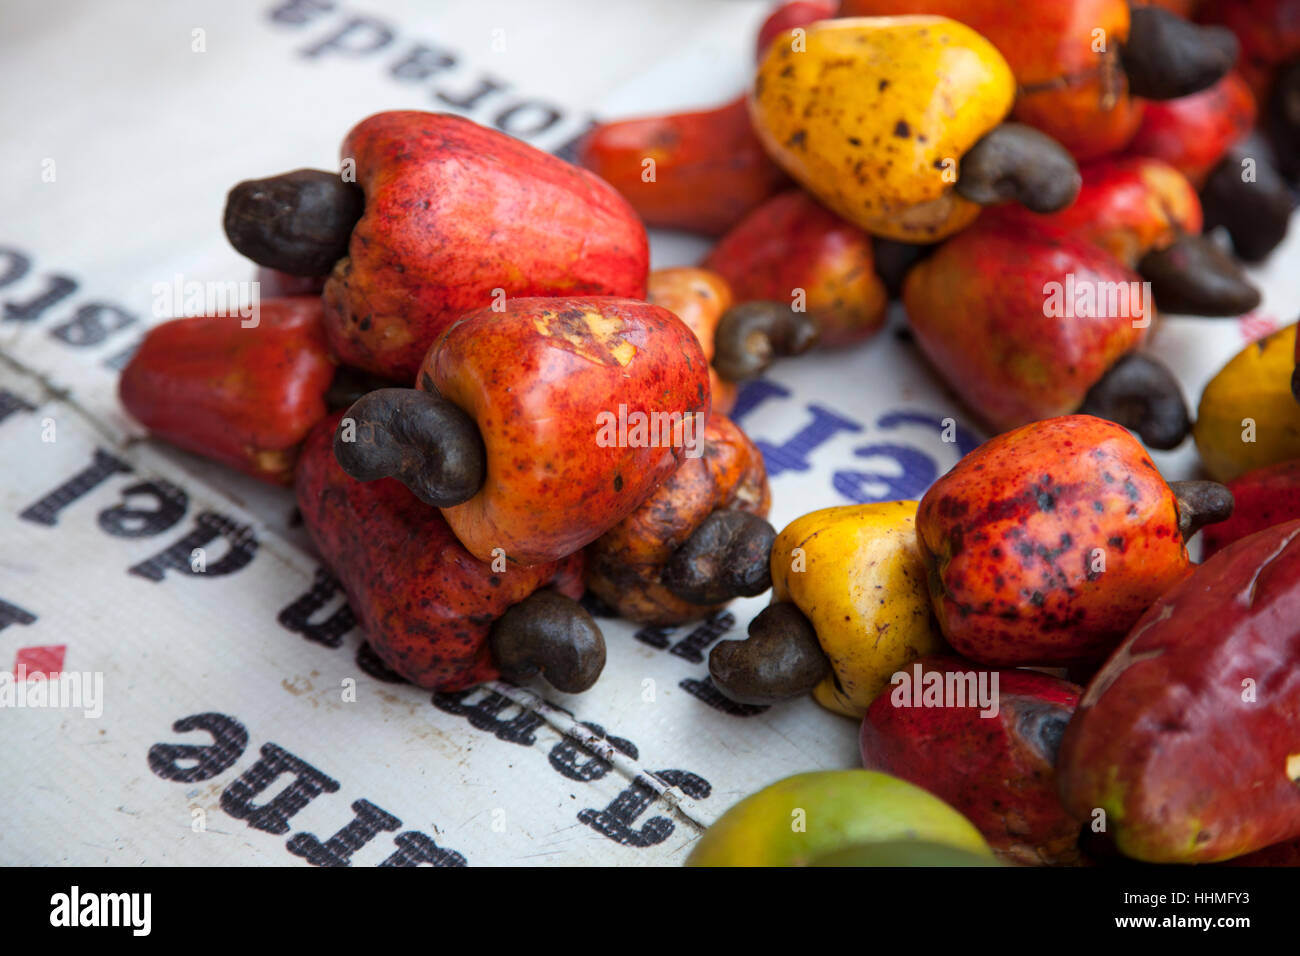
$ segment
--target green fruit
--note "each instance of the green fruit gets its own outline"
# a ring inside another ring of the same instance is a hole
[[[983,853],[976,853],[943,844],[920,840],[891,840],[884,842],[863,844],[842,849],[816,858],[809,864],[813,866],[842,867],[994,867],[1002,865]]]
[[[750,796],[729,809],[698,841],[686,863],[691,866],[775,866],[806,865],[827,853],[865,843],[906,840],[933,842],[992,857],[983,837],[965,817],[933,795],[897,777],[865,770],[811,772],[786,778]]]

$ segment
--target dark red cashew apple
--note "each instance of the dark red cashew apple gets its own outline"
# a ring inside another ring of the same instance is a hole
[[[1233,542],[1262,530],[1300,518],[1300,460],[1292,460],[1249,471],[1227,482],[1226,486],[1232,492],[1235,504],[1232,516],[1225,521],[1206,528],[1202,538],[1202,556],[1207,559]]]
[[[283,181],[304,171],[235,187],[226,209],[227,235],[235,247],[261,264],[310,276],[323,260],[332,271],[325,287],[326,327],[332,352],[345,364],[410,383],[432,341],[463,314],[513,297],[579,295],[644,296],[649,250],[643,225],[626,201],[597,176],[503,134],[455,116],[414,111],[378,113],[359,123],[343,141],[342,158],[355,164],[356,187],[324,193]],[[307,245],[301,262],[269,261],[265,250],[294,253],[295,243]],[[365,203],[351,219],[337,211],[358,188]],[[273,223],[311,221],[285,240]],[[336,214],[307,216],[321,203]],[[347,254],[337,257],[340,235]]]
[[[1238,52],[1235,40],[1225,29],[1199,28],[1162,9],[1131,7],[1125,0],[1041,0],[1020,4],[1011,16],[1003,0],[844,0],[840,12],[843,16],[941,15],[965,23],[989,39],[1009,62],[1019,89],[1013,116],[1053,137],[1081,160],[1094,159],[1121,150],[1135,133],[1142,118],[1143,98],[1162,100],[1188,95],[1211,84],[1231,68]]]
[[[598,627],[576,600],[583,592],[581,553],[528,567],[494,565],[474,558],[458,541],[437,509],[419,500],[399,482],[389,479],[362,483],[346,474],[335,461],[332,444],[341,411],[320,422],[306,440],[296,478],[297,501],[306,527],[323,560],[339,579],[371,647],[387,666],[421,688],[456,691],[502,675],[518,680],[538,672],[557,689],[572,693],[588,689],[599,676],[605,661],[604,639]]]
[[[153,434],[175,445],[273,483],[289,483],[299,446],[309,429],[326,414],[325,397],[336,369],[328,353],[321,324],[320,298],[285,298],[262,301],[255,319],[238,314],[174,319],[151,329],[121,374],[117,391],[124,408]]]
[[[1160,595],[1188,575],[1191,566],[1185,542],[1202,524],[1226,518],[1232,511],[1231,493],[1213,482],[1165,482],[1138,441],[1118,424],[1089,416],[1076,415],[1040,421],[995,437],[970,453],[928,490],[918,508],[917,531],[928,570],[931,601],[945,638],[958,653],[981,663],[1001,666],[1056,665],[1099,660],[1119,643],[1135,622]]]
[[[1294,183],[1300,180],[1300,102],[1300,55],[1279,71],[1271,94],[1263,127],[1269,135],[1281,160],[1279,166],[1283,174]]]
[[[1082,690],[1079,686],[1045,674],[1016,669],[994,670],[951,656],[924,657],[902,672],[908,682],[897,681],[877,696],[861,724],[860,745],[864,768],[894,774],[931,792],[964,814],[981,832],[997,855],[1008,862],[1032,865],[1064,865],[1078,862],[1078,825],[1063,809],[1057,791],[1054,767],[1061,738]],[[964,697],[960,701],[944,698],[945,688],[959,689]],[[939,705],[923,706],[927,694]],[[982,686],[986,699],[978,698]]]
[[[1162,311],[1213,316],[1237,316],[1258,307],[1261,296],[1237,263],[1202,233],[1202,208],[1193,185],[1177,170],[1161,160],[1145,157],[1104,159],[1081,167],[1082,186],[1074,205],[1044,217],[1028,213],[1023,207],[1008,206],[989,212],[989,217],[1029,232],[1047,224],[1102,246],[1125,266],[1134,269],[1151,284],[1155,303]]]
[[[1126,150],[1128,155],[1141,155],[1164,160],[1181,171],[1201,192],[1206,231],[1222,225],[1229,232],[1236,255],[1249,262],[1261,261],[1279,245],[1287,232],[1293,200],[1279,169],[1278,155],[1262,136],[1251,133],[1257,118],[1256,103],[1247,83],[1234,71],[1213,86],[1190,96],[1148,105],[1140,129]]]
[[[1134,353],[1144,340],[1154,316],[1140,277],[1096,244],[1049,224],[1028,229],[988,215],[910,269],[904,284],[903,300],[916,343],[945,381],[979,417],[1000,432],[1033,421],[1081,410],[1112,419],[1137,431],[1152,448],[1174,448],[1190,431],[1190,415],[1176,377],[1151,357]]]
[[[700,435],[710,410],[709,368],[696,335],[668,310],[642,302],[611,297],[510,299],[501,313],[489,308],[471,312],[444,332],[431,348],[419,372],[416,389],[388,389],[368,395],[350,409],[334,445],[341,464],[353,476],[364,480],[390,476],[400,478],[422,499],[439,507],[456,536],[479,561],[504,556],[514,567],[556,561],[584,547],[633,512],[685,458],[690,437]]]
[[[1247,135],[1255,124],[1257,111],[1255,101],[1249,87],[1237,72],[1230,72],[1213,85],[1192,95],[1147,105],[1141,126],[1126,148],[1126,154],[1150,157],[1163,160],[1176,168],[1199,188],[1229,149]]]
[[[709,616],[735,597],[757,595],[771,586],[769,559],[775,531],[764,519],[771,503],[762,455],[740,428],[716,412],[710,418],[694,457],[687,457],[638,509],[587,547],[587,588],[625,619],[658,625],[672,625]]]
[[[1156,863],[1200,863],[1227,860],[1300,836],[1300,548],[1300,522],[1289,522],[1241,539],[1213,556],[1155,602],[1091,681],[1064,736],[1057,766],[1061,798],[1067,810],[1079,821],[1104,820],[1106,835],[1125,856]]]
[[[1241,42],[1242,54],[1239,69],[1253,90],[1260,106],[1261,120],[1260,127],[1276,147],[1279,170],[1294,183],[1300,179],[1300,0],[1209,0],[1198,13],[1207,22],[1222,24],[1233,31]]]
[[[819,342],[826,346],[845,345],[871,337],[884,325],[888,293],[875,271],[872,240],[865,232],[831,212],[802,190],[790,190],[773,197],[752,211],[720,240],[702,264],[721,275],[729,284],[737,302],[765,301],[783,304],[789,310],[799,297],[808,322],[814,324]]]
[[[1241,44],[1240,71],[1250,84],[1260,102],[1265,102],[1272,89],[1278,70],[1285,65],[1300,59],[1300,0],[1206,0],[1198,11],[1198,19],[1204,22],[1224,26],[1233,31]]]

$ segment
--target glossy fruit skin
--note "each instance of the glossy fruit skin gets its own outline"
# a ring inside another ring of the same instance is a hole
[[[1081,167],[1082,186],[1075,202],[1064,210],[1046,215],[1035,214],[1021,206],[1010,204],[989,211],[986,218],[1027,230],[1053,227],[1097,244],[1130,269],[1147,253],[1166,248],[1183,234],[1200,234],[1203,223],[1201,204],[1194,187],[1176,168],[1160,160],[1142,156],[1099,160]]]
[[[803,53],[792,50],[788,33],[777,38],[761,63],[750,98],[750,111],[756,133],[773,159],[829,209],[876,236],[912,242],[932,242],[965,228],[978,215],[979,207],[955,194],[956,162],[1009,113],[1015,93],[1014,79],[1004,59],[988,41],[960,23],[935,17],[908,17],[892,19],[862,18],[819,21],[807,27]],[[949,110],[944,104],[961,103],[961,110]]]
[[[1108,832],[1122,854],[1152,863],[1196,863],[1222,861],[1300,836],[1300,765],[1295,752],[1300,730],[1300,654],[1295,621],[1300,620],[1300,522],[1289,522],[1237,541],[1205,562],[1152,606],[1090,684],[1063,739],[1057,773],[1063,802],[1076,819],[1089,819],[1095,807],[1106,811]]]
[[[1236,34],[1242,47],[1236,68],[1249,83],[1260,103],[1267,99],[1276,68],[1300,56],[1300,0],[1205,0],[1198,11],[1198,19],[1202,22],[1226,26]]]
[[[835,15],[838,3],[831,0],[792,0],[775,8],[760,27],[756,43],[756,60],[760,62],[766,54],[776,37],[795,28],[803,28],[816,21],[829,18]]]
[[[649,277],[646,301],[671,311],[696,334],[706,360],[710,365],[709,374],[712,393],[712,408],[714,413],[726,415],[733,407],[738,389],[735,383],[721,378],[712,365],[715,352],[715,334],[720,319],[734,301],[730,286],[722,276],[708,269],[688,267],[672,267],[653,271]]]
[[[816,319],[822,346],[842,346],[864,340],[878,332],[885,322],[888,293],[874,269],[874,256],[870,237],[862,230],[826,209],[802,190],[790,190],[773,197],[755,209],[721,239],[702,264],[725,278],[738,302],[766,300],[790,304],[795,300],[796,290],[803,289],[806,310]]]
[[[768,157],[752,129],[744,96],[712,109],[622,120],[596,126],[583,140],[578,150],[578,163],[613,185],[648,225],[719,236],[789,180]],[[654,160],[653,180],[647,181],[646,159]]]
[[[703,455],[685,459],[633,513],[587,547],[587,588],[628,621],[658,625],[672,625],[708,617],[726,605],[694,605],[675,596],[659,582],[663,569],[673,554],[716,509],[734,509],[766,517],[771,501],[762,455],[747,436],[726,417],[715,413],[710,417],[704,433]]]
[[[1078,824],[1065,813],[1057,794],[1054,766],[1058,733],[1069,719],[1083,689],[1066,681],[1031,671],[1011,669],[996,671],[998,714],[983,717],[980,705],[927,707],[896,706],[897,700],[912,701],[910,684],[885,689],[873,702],[862,723],[860,741],[864,768],[898,775],[945,800],[978,827],[997,856],[1009,862],[1028,865],[1063,865],[1078,862]],[[918,663],[922,673],[973,675],[990,670],[956,657],[925,657]],[[914,679],[914,666],[902,669]]]
[[[1032,231],[989,218],[949,241],[911,269],[904,283],[903,301],[917,344],[948,385],[987,423],[998,431],[1078,410],[1088,391],[1119,358],[1144,342],[1155,308],[1143,300],[1141,279],[1096,244],[1045,223]],[[1073,275],[1077,289],[1117,289],[1114,309],[1097,301],[1090,315],[1069,315],[1079,303],[1062,290],[1063,314],[1048,315],[1048,287],[1067,290],[1068,275]]]
[[[946,648],[930,609],[925,563],[917,541],[915,526],[916,501],[895,501],[821,509],[799,517],[780,532],[772,548],[773,601],[792,601],[812,623],[823,651],[831,661],[833,672],[814,689],[814,698],[828,710],[859,720],[879,693],[888,686],[890,676],[921,656],[942,651]]]
[[[153,434],[174,445],[267,481],[282,484],[290,482],[298,447],[312,426],[327,414],[324,397],[336,370],[328,353],[321,324],[321,307],[319,298],[297,297],[261,301],[256,327],[244,328],[241,314],[174,319],[151,329],[120,376],[117,392],[125,409]]]
[[[862,770],[808,772],[780,780],[734,804],[700,837],[685,864],[689,866],[801,866],[831,852],[865,843],[905,839],[936,843],[984,855],[990,851],[976,828],[957,811],[925,791],[893,776]],[[800,809],[807,820],[806,831],[797,831],[791,824]]]
[[[609,297],[510,299],[504,312],[483,309],[467,315],[445,332],[430,350],[417,378],[417,387],[444,396],[477,422],[486,447],[487,469],[485,486],[468,502],[441,510],[458,538],[479,560],[490,560],[498,547],[512,564],[526,565],[554,561],[581,549],[632,513],[685,458],[685,430],[668,436],[672,446],[600,446],[602,415],[616,416],[625,404],[629,425],[634,414],[710,415],[709,369],[696,335],[670,311],[643,302]]]
[[[1202,533],[1202,559],[1204,560],[1233,542],[1261,530],[1300,518],[1300,458],[1247,472],[1226,483],[1233,495],[1234,505],[1231,517],[1225,521],[1207,526]]]
[[[1290,383],[1295,364],[1296,328],[1293,324],[1251,344],[1230,360],[1205,387],[1197,412],[1193,434],[1203,467],[1213,479],[1226,482],[1249,471],[1300,457],[1300,406],[1291,392]],[[1253,440],[1246,440],[1249,423],[1253,423]]]
[[[455,116],[412,111],[379,112],[357,125],[344,140],[341,156],[355,160],[357,181],[366,194],[365,212],[353,231],[349,256],[339,261],[325,286],[326,328],[333,353],[343,362],[395,380],[411,382],[428,348],[448,326],[468,312],[488,307],[501,298],[576,295],[643,296],[648,268],[648,244],[643,225],[628,203],[598,177],[508,136]]]
[[[1257,106],[1250,88],[1237,72],[1230,72],[1212,86],[1195,94],[1167,101],[1146,103],[1141,126],[1125,150],[1128,155],[1146,156],[1162,160],[1176,168],[1199,188],[1231,147],[1250,133],[1257,119]]]
[[[297,500],[307,529],[324,562],[340,581],[369,643],[385,665],[421,688],[456,691],[499,676],[487,643],[491,626],[507,609],[546,585],[576,600],[582,594],[583,555],[575,554],[557,562],[495,573],[490,564],[477,560],[459,543],[437,509],[422,502],[394,478],[360,483],[343,472],[333,456],[333,433],[344,413],[339,411],[317,425],[306,440],[296,479]]]
[[[1076,414],[1034,423],[995,437],[966,456],[928,490],[918,509],[917,530],[928,565],[931,600],[945,638],[957,652],[977,662],[1002,666],[1065,664],[1100,659],[1122,640],[1139,616],[1166,590],[1186,574],[1190,560],[1179,529],[1175,497],[1136,438],[1116,423]]]
[[[1126,0],[1047,0],[1025,4],[1010,16],[1003,0],[844,0],[840,9],[843,16],[889,16],[927,14],[943,16],[962,22],[988,39],[1006,59],[1019,90],[1014,117],[1051,135],[1082,161],[1097,158],[1120,150],[1136,131],[1141,120],[1143,102],[1128,95],[1128,83],[1119,61],[1120,48],[1129,35],[1130,15]],[[1095,30],[1101,30],[1106,40],[1105,53],[1092,49]]]

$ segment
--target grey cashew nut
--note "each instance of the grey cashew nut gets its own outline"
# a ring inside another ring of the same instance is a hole
[[[493,625],[489,639],[492,656],[498,668],[507,679],[518,681],[539,674],[556,689],[566,693],[578,693],[589,689],[600,676],[606,661],[606,648],[603,634],[591,615],[577,602],[551,589],[541,589],[511,607]]]
[[[414,389],[386,388],[367,393],[349,408],[335,432],[334,456],[345,472],[362,482],[391,476],[403,482],[420,499],[437,507],[451,507],[471,499],[485,483],[486,454],[477,425],[465,412],[437,394]]]

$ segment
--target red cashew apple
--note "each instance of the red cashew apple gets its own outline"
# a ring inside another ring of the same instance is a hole
[[[882,281],[875,272],[872,241],[864,231],[828,210],[801,189],[778,194],[755,209],[721,239],[702,264],[727,280],[737,302],[770,301],[791,305],[799,299],[818,328],[820,343],[829,346],[843,345],[867,339],[884,325],[888,294]]]
[[[1207,559],[1230,544],[1253,533],[1300,518],[1300,460],[1293,460],[1247,472],[1227,482],[1236,503],[1232,516],[1225,521],[1206,528],[1202,538],[1202,555]]]
[[[1057,793],[1054,767],[1060,740],[1082,690],[1077,685],[1044,674],[1015,669],[993,670],[953,656],[925,657],[899,673],[871,705],[861,726],[860,743],[864,768],[894,774],[933,793],[965,815],[979,829],[995,853],[1010,862],[1034,865],[1075,863],[1078,859],[1078,824],[1064,811]],[[954,700],[943,696],[951,688]]]
[[[1170,311],[1215,316],[1244,314],[1259,305],[1261,295],[1236,262],[1202,234],[1204,216],[1201,203],[1192,184],[1180,171],[1159,158],[1131,156],[1096,161],[1083,167],[1081,188],[1075,203],[1060,212],[1038,216],[1012,204],[988,211],[987,218],[1029,235],[1049,226],[1098,244],[1125,266],[1136,269],[1150,284],[1157,307]]]
[[[1255,99],[1249,87],[1237,72],[1231,72],[1207,89],[1187,96],[1147,105],[1141,125],[1126,149],[1128,154],[1159,159],[1175,167],[1199,188],[1231,147],[1245,137],[1255,125],[1257,111]]]
[[[765,518],[771,501],[762,455],[741,429],[722,415],[712,414],[703,436],[702,455],[687,459],[630,515],[587,547],[587,581],[589,589],[622,617],[638,622],[669,625],[705,617],[720,609],[727,602],[699,603],[683,600],[663,579],[664,570],[674,555],[713,514],[729,509]],[[771,539],[761,555],[761,568],[766,572]]]
[[[311,427],[326,415],[325,395],[336,370],[325,345],[319,298],[281,298],[261,302],[257,315],[246,318],[239,314],[174,319],[151,329],[121,374],[118,389],[123,407],[153,434],[177,446],[273,483],[290,482],[298,447]]]
[[[1300,637],[1300,522],[1289,522],[1240,539],[1209,559],[1155,602],[1090,683],[1063,738],[1057,769],[1062,803],[1077,820],[1093,820],[1099,810],[1105,813],[1106,834],[1123,854],[1143,861],[1161,863],[1208,863],[1238,857],[1300,836]]]
[[[928,490],[918,508],[917,531],[929,571],[929,594],[944,636],[958,653],[981,663],[1003,666],[1064,664],[1097,660],[1114,648],[1153,602],[1188,573],[1190,562],[1180,526],[1180,503],[1139,442],[1117,424],[1084,414],[1037,422],[997,436],[970,453]]]
[[[326,328],[332,351],[341,361],[395,380],[412,381],[426,352],[442,332],[464,314],[515,297],[585,295],[644,297],[649,250],[643,225],[626,201],[598,177],[508,136],[456,116],[410,111],[378,113],[357,125],[343,142],[342,157],[355,162],[356,181],[365,193],[364,212],[352,231],[347,257],[338,261],[325,287]]]
[[[1243,49],[1240,70],[1252,89],[1259,106],[1259,131],[1267,136],[1273,147],[1272,164],[1293,184],[1300,180],[1300,0],[1211,0],[1202,12],[1202,20],[1224,25],[1236,35]],[[1256,159],[1265,149],[1253,142],[1244,152],[1247,158]],[[1280,195],[1276,201],[1286,202]]]
[[[583,139],[578,151],[579,163],[613,185],[639,213],[647,225],[715,235],[721,234],[789,180],[768,157],[752,129],[744,96],[716,108],[617,121],[598,125]]]
[[[578,162],[612,184],[632,204],[647,225],[720,236],[773,193],[790,184],[788,177],[767,155],[752,128],[744,95],[713,108],[626,119],[599,124],[585,136],[578,148]],[[777,34],[833,15],[833,5],[823,0],[795,0],[776,9],[761,27],[757,43],[759,59]]]
[[[991,210],[988,217],[1028,230],[1046,224],[1101,246],[1125,265],[1133,269],[1147,252],[1168,247],[1183,234],[1199,234],[1202,226],[1202,210],[1195,189],[1177,169],[1157,159],[1134,157],[1099,160],[1081,167],[1082,185],[1076,201],[1064,210],[1046,215],[1032,214],[1020,206],[1009,205]]]
[[[1061,229],[1046,224],[1030,233],[1014,226],[1002,226],[991,216],[949,240],[910,270],[904,284],[903,300],[917,344],[942,377],[980,418],[999,430],[1078,410],[1088,393],[1119,359],[1142,344],[1154,314],[1138,276],[1096,245]]]
[[[579,552],[555,562],[499,570],[475,558],[458,541],[437,509],[421,501],[397,480],[357,481],[346,474],[335,461],[331,442],[342,411],[322,421],[306,440],[296,480],[297,499],[307,530],[325,562],[340,581],[370,645],[388,667],[420,687],[452,692],[501,676],[488,640],[494,623],[540,588],[550,587],[574,600],[582,595],[583,558]]]
[[[697,337],[669,311],[640,301],[599,298],[512,298],[503,313],[485,309],[470,313],[445,332],[428,353],[417,379],[419,388],[450,401],[477,423],[486,451],[486,479],[473,498],[442,510],[456,537],[480,560],[490,560],[499,548],[512,563],[527,565],[558,560],[584,547],[635,510],[688,454],[687,442],[700,440],[710,409],[709,368]]]
[[[1224,25],[1235,33],[1242,46],[1238,69],[1249,83],[1260,103],[1266,101],[1277,68],[1300,57],[1300,0],[1205,0],[1198,10],[1198,19],[1203,22]]]

